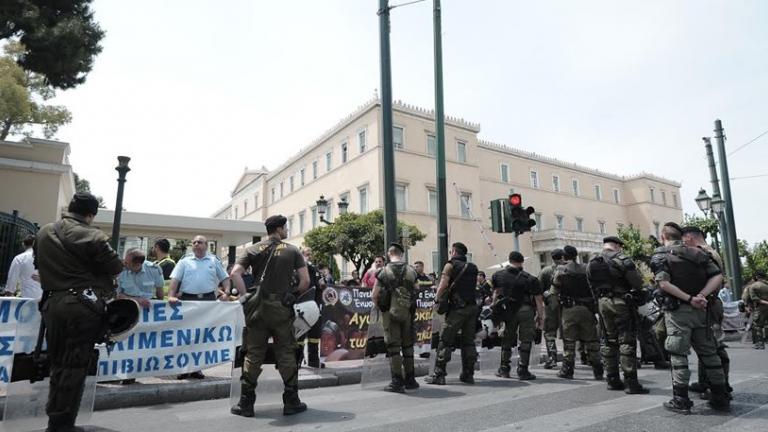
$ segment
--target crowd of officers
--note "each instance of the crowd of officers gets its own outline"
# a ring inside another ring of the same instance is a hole
[[[518,252],[509,253],[509,265],[493,274],[489,281],[467,257],[467,247],[459,242],[452,244],[450,261],[443,267],[436,295],[436,314],[443,316],[433,373],[426,380],[427,384],[445,385],[446,366],[455,347],[461,351],[461,381],[472,385],[477,355],[475,341],[476,327],[481,307],[490,303],[495,321],[504,326],[498,377],[510,378],[512,349],[519,346],[516,376],[523,381],[537,378],[528,370],[537,331],[544,331],[550,368],[557,364],[556,335],[562,333],[564,352],[559,378],[573,379],[577,341],[584,347],[596,380],[607,379],[608,390],[624,390],[630,394],[648,393],[637,379],[637,307],[647,301],[647,292],[635,263],[622,252],[623,242],[617,237],[605,237],[603,250],[586,264],[577,262],[578,252],[572,245],[553,252],[554,265],[543,270],[537,278],[523,270],[524,257]],[[44,226],[37,235],[34,254],[43,289],[41,304],[50,364],[50,390],[47,408],[50,432],[82,430],[74,426],[87,372],[94,366],[94,344],[104,338],[107,300],[114,295],[114,280],[125,264],[109,245],[107,235],[90,225],[98,210],[98,200],[88,193],[74,195],[66,214],[60,221]],[[716,294],[723,285],[722,263],[717,253],[708,246],[700,229],[667,223],[662,230],[662,245],[654,251],[650,264],[664,316],[660,333],[667,333],[663,343],[672,364],[673,398],[663,404],[670,411],[690,412],[688,354],[692,347],[699,359],[699,378],[696,391],[710,390],[709,405],[717,410],[729,410],[731,388],[728,383],[729,360],[719,333],[723,310]],[[265,220],[268,238],[247,248],[229,274],[243,304],[246,321],[243,344],[244,360],[239,403],[231,409],[232,414],[253,417],[257,383],[272,338],[275,360],[284,384],[284,415],[305,411],[308,407],[298,398],[298,367],[294,329],[294,304],[317,280],[309,251],[302,252],[284,241],[287,236],[286,218],[277,214]],[[416,288],[426,277],[403,261],[404,248],[395,242],[388,247],[388,264],[377,266],[372,297],[383,316],[387,357],[390,361],[392,380],[387,389],[396,393],[419,388],[414,369],[414,322],[416,306]],[[754,320],[753,328],[756,347],[763,348],[768,316],[768,286],[762,273],[745,291]],[[131,258],[126,267],[139,269],[144,260]],[[254,281],[247,288],[243,278],[249,269]],[[319,364],[319,357],[310,351],[310,363]],[[157,265],[164,270],[171,270],[166,259]],[[167,257],[167,243],[160,246]]]

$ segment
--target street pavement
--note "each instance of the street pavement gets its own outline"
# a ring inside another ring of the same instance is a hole
[[[660,407],[671,395],[670,373],[645,367],[639,371],[640,379],[652,392],[648,395],[626,395],[622,392],[606,391],[604,382],[591,380],[591,370],[584,366],[577,366],[576,379],[568,381],[556,378],[554,370],[535,369],[538,379],[532,382],[499,379],[488,373],[478,374],[476,386],[462,385],[454,375],[445,387],[422,386],[420,390],[403,395],[392,394],[377,389],[351,385],[305,390],[300,395],[309,406],[308,412],[284,418],[278,398],[268,397],[269,402],[256,407],[258,417],[249,419],[229,415],[229,399],[223,399],[94,412],[88,430],[102,432],[112,431],[131,432],[174,431],[195,432],[260,430],[301,431],[510,431],[528,430],[545,431],[734,431],[766,431],[768,427],[768,352],[755,350],[738,342],[731,342],[732,385],[735,389],[732,412],[724,414],[712,410],[693,393],[694,413],[688,416],[671,413]],[[695,368],[695,354],[691,366]]]

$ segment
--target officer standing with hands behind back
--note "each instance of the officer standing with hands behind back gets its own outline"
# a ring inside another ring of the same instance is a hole
[[[246,326],[243,337],[246,352],[241,379],[241,396],[238,404],[231,408],[231,414],[253,418],[257,383],[266,356],[269,337],[273,338],[277,367],[284,383],[283,404],[283,415],[291,415],[305,411],[308,407],[300,401],[298,394],[298,367],[295,356],[296,344],[293,323],[295,313],[293,307],[297,295],[292,292],[292,279],[295,270],[299,278],[298,289],[299,294],[307,290],[309,285],[309,275],[304,257],[296,247],[282,241],[287,237],[286,218],[280,214],[266,218],[267,239],[248,247],[232,269],[231,276],[239,293],[247,293],[242,277],[247,268],[251,267],[256,283],[254,292],[248,292],[244,307]]]
[[[46,225],[38,232],[34,248],[35,262],[39,271],[43,292],[40,306],[46,328],[46,339],[50,364],[50,387],[46,409],[49,418],[47,432],[76,432],[84,429],[74,426],[81,400],[88,370],[97,359],[93,354],[95,344],[104,336],[106,329],[106,301],[115,295],[114,279],[123,269],[123,262],[109,244],[106,234],[90,225],[98,211],[98,200],[89,193],[76,193],[72,199],[65,214],[60,221]]]

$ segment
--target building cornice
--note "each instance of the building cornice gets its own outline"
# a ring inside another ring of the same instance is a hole
[[[669,179],[646,173],[642,173],[629,176],[622,176],[577,164],[564,161],[551,157],[532,152],[527,151],[484,140],[478,140],[478,147],[499,152],[529,160],[554,165],[563,168],[578,171],[583,173],[621,182],[625,182],[637,180],[646,179],[666,184],[677,188],[681,187],[681,183]]]
[[[59,175],[73,172],[71,165],[57,164],[15,159],[5,158],[0,158],[0,167],[14,170],[50,174],[55,174]]]

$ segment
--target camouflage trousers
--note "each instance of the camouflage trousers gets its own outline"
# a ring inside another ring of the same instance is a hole
[[[452,309],[447,313],[440,335],[435,367],[435,375],[445,375],[445,369],[447,364],[450,360],[453,348],[452,345],[456,338],[459,332],[461,332],[461,352],[463,369],[474,371],[474,366],[477,359],[477,353],[474,340],[475,336],[478,313],[478,305],[472,304],[462,308]]]
[[[580,305],[562,309],[563,334],[564,344],[564,362],[572,366],[574,364],[576,355],[576,340],[580,341],[585,345],[589,360],[593,365],[597,365],[601,363],[600,359],[597,326],[595,315],[587,306]]]
[[[382,316],[384,331],[384,339],[387,351],[386,355],[390,360],[391,373],[393,377],[397,376],[401,378],[414,375],[414,341],[415,339],[413,321],[413,315],[410,320],[402,322],[393,319],[390,313],[384,312]]]
[[[244,336],[244,343],[246,351],[241,380],[243,393],[255,391],[257,384],[267,352],[269,338],[272,337],[275,357],[278,369],[286,389],[290,391],[298,391],[298,367],[296,362],[295,351],[296,344],[293,323],[293,310],[282,305],[281,300],[269,300],[263,299],[247,324]]]
[[[637,331],[633,314],[636,314],[622,298],[615,297],[611,298],[605,297],[599,299],[599,310],[604,322],[605,332],[605,343],[601,350],[603,360],[607,376],[619,376],[619,365],[625,378],[637,379],[636,350],[636,343]]]
[[[689,369],[688,354],[691,347],[695,351],[704,367],[708,381],[713,385],[725,385],[725,378],[721,361],[717,353],[718,344],[714,337],[711,328],[707,328],[707,311],[695,309],[690,304],[681,304],[678,310],[672,311],[665,311],[665,323],[667,334],[664,348],[670,353],[672,368],[673,385],[688,385],[691,373]]]
[[[527,304],[522,304],[515,310],[509,312],[502,317],[504,324],[504,334],[501,343],[501,369],[508,372],[511,368],[511,349],[513,346],[513,341],[517,340],[518,334],[520,343],[519,352],[519,366],[529,366],[530,356],[536,332],[534,318],[535,315],[533,307]]]

